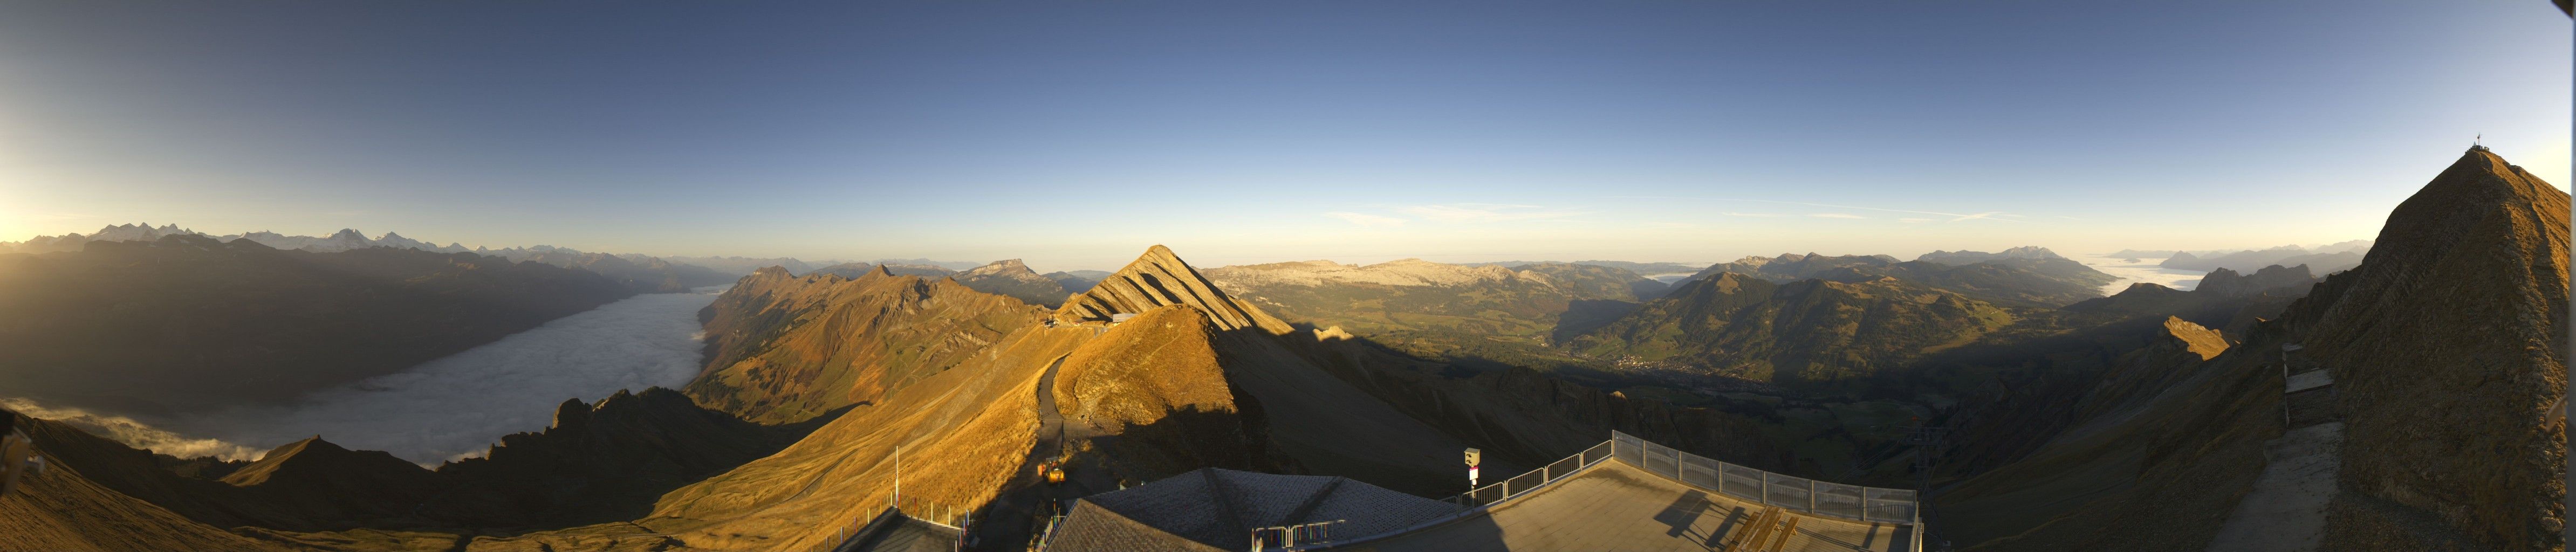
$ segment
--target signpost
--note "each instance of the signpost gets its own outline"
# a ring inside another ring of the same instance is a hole
[[[1481,455],[1481,450],[1474,448],[1465,448],[1464,459],[1465,463],[1468,467],[1468,474],[1471,492],[1477,485]]]

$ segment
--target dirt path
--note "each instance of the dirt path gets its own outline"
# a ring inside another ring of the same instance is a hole
[[[2324,532],[2327,505],[2339,490],[2336,483],[2343,424],[2337,421],[2293,429],[2267,444],[2267,464],[2250,491],[2235,507],[2208,548],[2208,552],[2310,552],[2316,550]]]
[[[1039,418],[1038,437],[1032,448],[1001,493],[980,512],[974,526],[969,528],[969,550],[1023,550],[1050,512],[1051,490],[1039,477],[1038,466],[1062,454],[1064,450],[1064,424],[1053,393],[1056,376],[1066,357],[1058,357],[1044,372],[1035,388]]]

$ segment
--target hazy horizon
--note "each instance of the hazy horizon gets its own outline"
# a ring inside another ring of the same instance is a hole
[[[2062,256],[2078,259],[2107,255],[2121,250],[2232,251],[2258,250],[2287,246],[2294,246],[2312,249],[2346,241],[2372,239],[2365,237],[2332,242],[2288,243],[2253,246],[2206,248],[2132,247],[2096,250],[2071,250],[2032,243],[2001,247],[1936,249],[1906,252],[1880,251],[1812,251],[1785,250],[1703,259],[1641,258],[1634,259],[1579,255],[1559,258],[1513,257],[1507,254],[1445,254],[1376,256],[1343,258],[1273,258],[1254,256],[1227,258],[1198,256],[1176,247],[1174,252],[1205,268],[1236,265],[1325,260],[1346,264],[1367,265],[1405,259],[1417,259],[1450,264],[1469,264],[1522,261],[1620,261],[1644,263],[1677,263],[1701,266],[1738,260],[1748,256],[1775,256],[1783,254],[1862,255],[1890,255],[1906,261],[1933,251],[1971,251],[1994,252],[2013,247],[2032,246],[2046,247]],[[725,253],[697,254],[655,254],[642,252],[593,249],[549,243],[483,244],[456,243],[468,248],[482,247],[496,250],[541,246],[562,247],[590,253],[628,254],[641,253],[662,257],[714,257],[737,256],[753,258],[789,257],[817,266],[843,262],[873,262],[881,260],[927,260],[937,262],[962,262],[989,263],[1007,259],[1021,259],[1038,272],[1086,270],[1114,271],[1132,261],[1132,257],[1093,266],[1047,265],[1018,256],[988,259],[911,256],[881,256],[864,259],[813,257],[792,255],[754,256]],[[126,224],[147,224],[156,228],[169,224],[219,237],[247,233],[242,231],[218,231],[176,223],[154,223],[140,221]],[[292,236],[327,236],[339,231],[305,232],[264,230]],[[403,237],[441,245],[452,242],[404,233]],[[398,231],[372,231],[353,227],[373,240]],[[1156,243],[1136,247],[1139,255],[1147,248]],[[21,240],[0,239],[0,243],[16,242]],[[56,237],[62,234],[50,234],[40,237]]]
[[[2125,249],[2239,249],[2371,239],[2389,211],[2483,134],[2495,151],[2563,189],[2568,185],[2571,41],[2562,15],[2544,3],[2261,5],[2213,2],[2143,5],[2000,2],[1972,6],[1744,3],[1484,6],[1465,4],[1130,5],[772,4],[321,4],[187,5],[147,11],[71,1],[0,6],[0,198],[0,241],[150,220],[222,234],[259,230],[322,236],[341,228],[492,247],[535,245],[662,256],[1023,259],[1042,270],[1113,269],[1159,243],[1204,266],[1317,259],[1364,263],[1411,257],[1443,262],[1591,259],[1706,262],[1786,252],[1897,255],[2038,245],[2069,254]]]

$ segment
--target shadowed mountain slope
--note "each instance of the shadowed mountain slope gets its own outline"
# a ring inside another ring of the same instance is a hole
[[[223,242],[197,235],[175,235],[153,242],[90,242],[82,252],[0,255],[0,310],[34,323],[0,326],[0,388],[50,403],[165,415],[249,402],[281,402],[313,390],[398,371],[632,295],[632,291],[594,273],[464,253],[445,254],[406,249],[374,248],[328,253],[272,249],[249,240]]]

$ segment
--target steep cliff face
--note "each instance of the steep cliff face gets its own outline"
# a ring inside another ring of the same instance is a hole
[[[1034,272],[1018,259],[1010,259],[996,262],[950,276],[951,279],[969,288],[988,293],[1007,296],[1032,304],[1051,308],[1059,306],[1070,294],[1062,283]]]
[[[1063,323],[1107,322],[1116,314],[1133,314],[1164,305],[1184,305],[1206,312],[1214,325],[1223,330],[1257,328],[1272,333],[1287,333],[1290,329],[1286,323],[1241,303],[1221,290],[1164,246],[1154,245],[1138,259],[1104,279],[1088,291],[1072,298],[1054,313],[1054,318]]]
[[[706,370],[685,391],[703,404],[757,421],[800,421],[849,405],[872,401],[895,388],[949,367],[997,342],[1008,331],[1038,322],[1044,311],[1011,298],[979,292],[949,280],[893,275],[880,268],[859,278],[846,280],[832,275],[789,276],[783,270],[763,269],[745,278],[704,311],[711,360]]]
[[[2434,515],[2482,543],[2515,551],[2562,547],[2565,442],[2549,409],[2565,393],[2569,196],[2488,152],[2474,149],[2395,209],[2361,266],[2330,278],[2283,316],[2310,356],[2333,373],[2346,430],[2341,477],[2346,488]]]
[[[1786,383],[1812,383],[1854,379],[1899,366],[1928,351],[1963,344],[2012,322],[2012,315],[1993,305],[1948,292],[1887,278],[1852,283],[1812,280],[1781,284],[1729,272],[1692,283],[1568,344],[1576,350],[1595,356],[1624,356],[1652,362],[1678,362],[1702,371],[1748,379]]]

